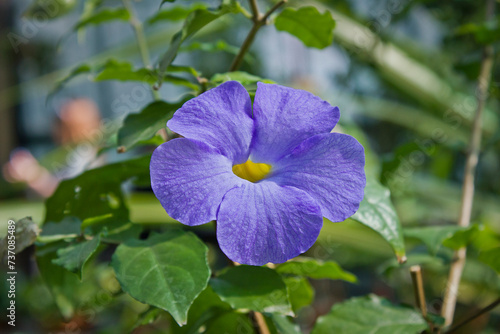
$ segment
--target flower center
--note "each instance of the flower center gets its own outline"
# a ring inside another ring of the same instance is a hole
[[[239,177],[247,180],[254,183],[263,179],[267,176],[271,169],[271,165],[263,163],[255,163],[250,160],[248,160],[242,164],[234,165],[232,168],[233,173]]]

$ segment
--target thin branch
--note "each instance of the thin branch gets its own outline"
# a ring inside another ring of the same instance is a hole
[[[458,324],[453,327],[448,331],[445,333],[448,334],[453,333],[470,322],[482,315],[492,310],[500,304],[500,298],[499,298],[487,306],[480,310],[470,317]]]
[[[260,18],[260,12],[258,8],[257,0],[249,0],[249,4],[253,14],[253,21],[255,22],[259,20]]]
[[[426,303],[425,294],[423,286],[423,281],[422,277],[421,268],[418,264],[414,266],[410,267],[410,271],[414,289],[415,297],[417,305],[425,319],[427,315],[427,310]]]
[[[423,317],[427,319],[427,308],[424,288],[423,284],[423,280],[421,268],[418,264],[410,267],[410,272],[413,284],[414,291],[416,303],[418,307],[421,311]],[[434,330],[434,326],[432,322],[428,321],[429,326],[432,333]]]
[[[244,57],[246,53],[250,47],[258,31],[263,25],[267,24],[267,20],[271,14],[288,1],[286,0],[282,0],[269,9],[263,16],[258,11],[257,4],[255,0],[250,0],[250,4],[252,8],[253,14],[253,25],[247,36],[244,41],[237,55],[233,61],[230,67],[229,71],[235,71],[239,68]]]
[[[458,225],[462,227],[466,227],[470,225],[470,221],[474,194],[474,180],[476,168],[478,161],[481,141],[482,123],[482,115],[487,97],[493,63],[493,49],[491,45],[484,48],[480,74],[478,79],[477,92],[477,107],[472,129],[467,155],[462,191],[461,205]],[[449,276],[443,301],[442,313],[441,314],[445,319],[445,326],[450,325],[453,320],[459,286],[466,259],[466,248],[464,247],[455,252],[453,263],[451,265]],[[494,6],[495,0],[488,0],[486,17],[487,21],[491,20],[494,15]]]
[[[134,30],[139,50],[143,64],[146,68],[151,69],[150,56],[146,38],[144,34],[142,23],[138,20],[133,7],[130,0],[122,0],[123,5],[127,10],[129,12],[130,16],[129,22]],[[152,94],[154,99],[158,100],[159,96],[158,92],[152,88]]]

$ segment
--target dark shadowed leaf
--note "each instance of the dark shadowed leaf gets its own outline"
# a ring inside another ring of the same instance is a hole
[[[287,274],[312,278],[315,279],[338,279],[353,283],[357,281],[356,276],[343,270],[335,261],[324,261],[312,258],[307,258],[299,257],[294,260],[286,262],[277,266],[276,271],[281,274]]]
[[[76,6],[78,2],[77,0],[51,0],[50,2],[46,0],[35,0],[22,15],[30,19],[40,20],[42,18],[55,19],[65,15],[72,11]]]
[[[163,101],[157,101],[150,104],[143,109],[140,113],[134,114],[129,114],[125,119],[123,124],[118,133],[118,144],[120,147],[120,151],[124,151],[128,150],[140,141],[144,141],[153,138],[156,133],[161,129],[166,128],[166,124],[169,119],[171,119],[175,111],[180,108],[187,99],[185,99],[179,102],[171,104]]]
[[[426,322],[423,318],[420,313],[412,309],[392,305],[389,301],[374,295],[352,298],[344,302],[340,303],[334,305],[328,314],[319,318],[311,334],[328,334],[332,333],[341,334],[364,334],[368,333],[375,334],[397,333],[414,334],[420,333],[427,328]]]
[[[399,262],[405,262],[405,248],[401,224],[390,198],[390,191],[373,179],[367,179],[364,198],[358,210],[351,218],[371,228],[377,232],[391,245],[394,250]]]
[[[307,7],[302,7],[297,9],[289,8],[284,9],[277,17],[275,21],[275,26],[277,30],[288,32],[301,40],[306,46],[322,49],[330,45],[333,39],[333,30],[335,27],[335,22],[332,17],[330,11],[325,11],[322,15],[315,7],[309,6]]]
[[[121,184],[127,180],[133,178],[141,181],[141,184],[149,184],[149,168],[150,156],[148,155],[136,159],[124,161],[89,170],[74,178],[62,181],[52,196],[46,200],[45,206],[46,210],[46,214],[45,221],[60,222],[67,216],[73,216],[83,220],[89,218],[112,214],[112,221],[125,224],[129,222],[129,212],[121,188]]]
[[[232,267],[225,270],[215,278],[211,279],[210,284],[214,291],[220,296],[222,300],[228,303],[234,308],[248,309],[262,312],[279,313],[287,315],[293,315],[290,303],[287,296],[286,286],[281,277],[275,271],[268,268],[243,265]],[[259,284],[254,283],[259,282]]]
[[[408,238],[413,238],[418,240],[424,243],[428,249],[430,254],[435,255],[443,243],[443,241],[451,237],[458,231],[461,229],[459,226],[453,225],[447,226],[431,226],[408,228],[404,228],[404,236]]]
[[[111,264],[115,271],[118,280],[123,290],[139,301],[168,311],[179,324],[186,324],[189,308],[197,296],[206,288],[210,273],[207,261],[207,247],[193,234],[177,230],[176,230],[150,236],[147,240],[130,240],[120,245],[113,255]]]
[[[90,240],[79,242],[74,243],[69,246],[57,250],[57,258],[52,260],[53,263],[58,265],[73,273],[77,274],[81,281],[83,274],[83,268],[85,264],[89,259],[93,255],[97,249],[100,243],[100,235],[97,235]]]

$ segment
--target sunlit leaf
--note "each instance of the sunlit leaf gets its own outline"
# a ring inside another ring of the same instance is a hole
[[[161,77],[175,58],[180,47],[183,42],[198,31],[211,22],[228,13],[238,13],[240,10],[239,4],[222,4],[218,10],[200,9],[196,10],[188,15],[184,22],[183,28],[173,36],[169,48],[160,60],[159,67],[160,83],[162,79]]]
[[[492,268],[499,274],[500,274],[500,247],[499,247],[484,251],[479,254],[479,260]]]
[[[283,279],[287,287],[287,290],[292,309],[295,314],[302,308],[311,304],[313,300],[314,296],[314,291],[311,285],[307,279],[302,277],[295,277],[292,276],[288,277],[284,277]]]
[[[373,295],[368,296],[352,298],[342,303],[334,304],[330,312],[326,315],[319,318],[311,334],[328,334],[332,333],[341,334],[364,334],[369,333],[376,334],[395,333],[418,334],[427,329],[427,325],[420,313],[414,310],[393,305],[388,301],[380,297]]]
[[[312,258],[300,258],[300,257],[294,260],[286,262],[277,266],[276,271],[281,274],[287,274],[312,278],[315,279],[339,279],[353,283],[357,281],[356,276],[343,270],[335,261],[323,261]]]
[[[458,230],[450,237],[443,241],[443,245],[450,248],[457,250],[462,247],[467,246],[478,234],[480,229],[480,225],[474,224],[464,228]]]
[[[404,263],[405,259],[405,248],[401,224],[390,198],[390,191],[373,179],[368,179],[366,185],[364,198],[358,210],[351,218],[371,228],[377,232],[392,246],[399,261]]]
[[[309,6],[296,9],[290,8],[285,9],[276,17],[275,24],[276,30],[285,31],[300,39],[306,46],[322,49],[330,45],[333,39],[333,30],[335,27],[335,22],[332,17],[330,11],[325,11],[322,15],[316,7]]]
[[[243,265],[239,266],[231,267],[225,270],[215,278],[211,279],[210,284],[214,291],[220,296],[222,300],[228,303],[234,308],[248,309],[263,312],[274,312],[289,315],[293,315],[290,303],[287,296],[286,286],[281,277],[275,271],[268,268]]]
[[[126,81],[136,81],[145,82],[149,84],[155,83],[156,79],[155,73],[151,70],[143,68],[138,69],[134,71],[132,64],[126,61],[120,61],[113,59],[109,59],[102,67],[100,73],[99,72],[95,78],[95,81],[113,80]]]
[[[99,24],[117,20],[120,21],[128,21],[130,18],[130,13],[124,8],[107,8],[93,13],[88,17],[87,17],[80,21],[75,25],[73,29],[76,30],[91,25],[99,25]]]
[[[217,85],[221,84],[227,81],[236,81],[240,82],[243,86],[255,85],[259,82],[268,83],[276,83],[273,81],[268,79],[264,79],[260,77],[241,71],[232,71],[234,72],[220,73],[214,74],[210,80],[213,83]]]
[[[148,20],[148,24],[153,24],[164,21],[176,21],[184,19],[192,12],[199,9],[204,9],[207,7],[206,4],[200,3],[196,3],[188,7],[183,7],[179,6],[160,11]]]
[[[207,261],[207,247],[193,234],[177,230],[173,230],[151,236],[146,240],[130,240],[118,246],[112,258],[111,264],[115,271],[118,280],[123,290],[139,301],[165,310],[170,313],[179,324],[186,324],[188,311],[195,298],[206,288],[210,273]]]

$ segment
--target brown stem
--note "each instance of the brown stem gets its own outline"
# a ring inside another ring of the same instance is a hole
[[[418,307],[421,311],[423,317],[427,319],[427,309],[426,302],[425,293],[423,285],[423,281],[421,268],[419,265],[415,265],[410,268],[410,272],[413,284],[414,291],[416,303]],[[434,327],[432,322],[428,321],[429,326],[432,333],[434,331]]]
[[[477,106],[472,129],[467,155],[462,191],[461,205],[458,225],[462,227],[466,227],[470,225],[471,214],[474,194],[474,177],[479,155],[481,139],[482,125],[482,115],[487,97],[493,62],[493,49],[491,45],[484,48],[480,74],[478,80],[476,96],[477,100]],[[441,315],[445,318],[445,326],[450,325],[453,320],[457,297],[458,289],[466,259],[466,248],[464,247],[455,252],[453,261],[451,266],[443,302]],[[495,0],[488,0],[487,7],[486,19],[489,20],[494,17],[494,6]]]
[[[448,334],[453,333],[470,322],[482,315],[492,310],[497,306],[500,304],[500,298],[499,298],[487,306],[480,310],[470,317],[458,324],[453,327],[448,331],[445,333]]]
[[[264,15],[261,15],[258,9],[257,4],[255,0],[250,0],[250,5],[252,9],[253,13],[253,25],[247,36],[244,41],[237,55],[234,59],[231,65],[229,70],[230,72],[235,71],[239,68],[244,57],[244,56],[250,47],[258,31],[261,27],[267,23],[269,16],[281,6],[287,2],[287,0],[282,0],[269,9]]]

